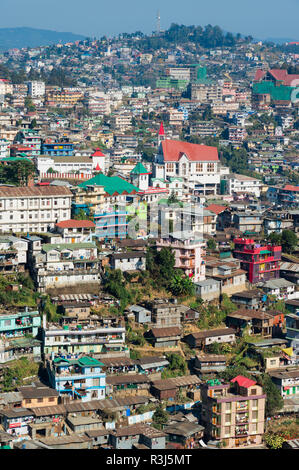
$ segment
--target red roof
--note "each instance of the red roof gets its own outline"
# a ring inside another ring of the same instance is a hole
[[[256,72],[255,76],[254,81],[259,81],[265,76],[266,72],[260,69],[259,68]]]
[[[277,80],[283,82],[283,85],[288,86],[294,86],[296,85],[291,83],[295,80],[299,80],[299,75],[297,74],[288,74],[287,70],[283,69],[272,69],[268,71],[268,73]],[[254,81],[258,81],[262,80],[265,76],[267,72],[259,69],[258,69],[255,76]]]
[[[207,145],[194,144],[186,142],[171,140],[165,140],[162,142],[162,146],[164,161],[178,161],[185,154],[189,160],[194,161],[219,161],[218,152],[217,147],[205,146]]]
[[[239,386],[243,387],[248,388],[256,384],[256,381],[254,381],[243,376],[239,375],[230,381],[233,382],[237,382]]]
[[[100,148],[96,148],[94,154],[93,152],[92,157],[99,157],[99,156],[103,157],[105,156],[102,152]]]
[[[163,127],[163,122],[161,122],[159,131],[159,135],[165,135],[164,126]]]
[[[226,210],[228,208],[225,206],[223,206],[215,204],[212,204],[205,208],[208,210],[216,214],[217,215]]]
[[[80,220],[71,219],[63,221],[62,221],[56,224],[57,227],[64,228],[94,228],[96,225],[92,221],[88,220]]]
[[[97,171],[102,171],[99,165],[99,163],[97,163],[97,165],[95,169]]]
[[[283,187],[284,190],[293,191],[299,191],[299,186],[289,185],[285,185],[284,189]]]

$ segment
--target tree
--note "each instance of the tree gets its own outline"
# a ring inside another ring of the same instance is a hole
[[[207,244],[207,248],[212,251],[214,251],[215,250],[217,245],[216,246],[216,241],[212,238],[208,240]]]
[[[27,186],[29,181],[35,174],[35,167],[33,163],[27,159],[23,159],[23,161],[16,161],[12,163],[9,163],[4,166],[0,166],[0,182],[4,183],[11,184],[18,186]]]
[[[160,403],[157,408],[152,418],[153,422],[153,426],[157,429],[162,430],[166,424],[167,424],[169,415],[168,414],[164,409],[162,403]]]
[[[36,108],[35,107],[33,103],[31,98],[28,95],[25,99],[24,103],[26,108],[27,108],[28,111],[35,111]]]
[[[190,296],[194,294],[195,287],[191,279],[187,276],[183,276],[181,272],[177,272],[173,277],[170,282],[169,289],[172,293],[173,295],[178,296],[186,295]]]
[[[298,241],[297,236],[293,231],[289,230],[284,230],[282,231],[281,242],[283,252],[290,253],[294,251],[297,246]]]
[[[166,356],[168,361],[169,361],[168,369],[172,370],[176,370],[180,372],[181,372],[182,375],[185,375],[187,371],[187,367],[185,359],[180,355],[175,353],[171,353]]]
[[[282,398],[279,390],[276,386],[272,381],[270,376],[268,374],[264,373],[259,381],[260,384],[263,388],[263,392],[267,395],[265,411],[267,416],[273,415],[277,411],[281,410],[283,406],[283,398]]]
[[[278,433],[269,432],[264,435],[264,439],[266,443],[269,448],[274,450],[282,448],[283,441],[284,443],[286,439]]]
[[[293,231],[289,230],[284,230],[280,233],[272,232],[268,237],[269,242],[270,242],[275,245],[281,245],[282,247],[282,251],[286,253],[291,253],[296,249],[298,241],[297,236]]]

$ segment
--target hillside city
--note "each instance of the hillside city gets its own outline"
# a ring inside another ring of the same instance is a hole
[[[218,26],[188,26],[173,24],[166,30],[146,35],[139,31],[110,38],[93,38],[33,48],[10,49],[0,53],[0,449],[236,449],[298,449],[299,443],[299,41],[280,45],[222,31]]]

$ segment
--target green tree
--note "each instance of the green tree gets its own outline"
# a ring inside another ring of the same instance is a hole
[[[26,97],[24,102],[25,106],[29,112],[35,111],[36,108],[35,107],[33,103],[31,98],[28,96]]]
[[[291,253],[296,249],[298,241],[297,236],[293,231],[289,230],[283,230],[282,232],[281,239],[281,243],[283,252],[290,253]]]
[[[269,432],[264,435],[264,440],[268,447],[273,450],[281,449],[283,444],[283,441],[284,443],[286,439],[278,433]]]
[[[189,296],[193,295],[195,290],[194,284],[190,278],[186,276],[182,275],[182,273],[181,272],[177,272],[173,277],[170,282],[169,287],[169,289],[173,295],[178,296],[188,295]]]
[[[215,240],[212,238],[210,238],[207,243],[207,247],[209,250],[213,251],[215,250],[217,245]]]
[[[264,373],[258,383],[263,387],[263,392],[267,395],[265,411],[267,416],[271,416],[276,412],[282,409],[283,405],[283,398],[282,398],[279,390],[273,382],[268,374]]]
[[[161,402],[156,409],[155,413],[154,413],[152,418],[153,422],[153,426],[157,429],[162,430],[167,423],[169,418],[169,415],[165,410]]]

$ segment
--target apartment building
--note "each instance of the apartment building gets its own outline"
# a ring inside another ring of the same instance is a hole
[[[41,334],[42,344],[42,353],[45,357],[49,357],[52,353],[57,354],[92,354],[95,358],[108,357],[119,357],[129,355],[129,351],[125,344],[125,327],[120,326],[112,327],[106,327],[100,326],[98,321],[88,321],[85,326],[81,318],[80,325],[76,322],[63,325],[52,323],[47,323],[46,318],[43,316],[42,336]]]
[[[0,274],[9,274],[17,272],[24,272],[27,261],[28,242],[26,240],[16,237],[12,236],[0,237]]]
[[[33,259],[32,273],[34,281],[39,292],[46,292],[49,288],[54,288],[79,285],[83,284],[94,285],[99,283],[99,263],[97,255],[97,248],[95,244],[87,242],[85,243],[75,243],[43,244],[40,253],[36,254]]]
[[[106,375],[102,370],[102,363],[95,358],[85,355],[69,355],[66,357],[63,355],[56,355],[47,361],[47,369],[50,383],[52,387],[58,391],[60,397],[68,396],[73,400],[80,400],[83,402],[87,402],[91,400],[98,400],[105,399]]]
[[[120,113],[115,113],[112,117],[112,121],[116,129],[122,132],[124,132],[131,129],[132,127],[132,117],[133,115],[129,112],[118,112]]]
[[[77,102],[83,98],[83,94],[81,91],[74,89],[63,89],[59,90],[51,90],[47,92],[47,98],[46,105],[48,106],[70,108],[74,107],[77,103]]]
[[[191,89],[191,100],[196,100],[202,102],[200,103],[205,103],[221,101],[222,97],[222,87],[216,84],[193,83],[192,82]]]
[[[25,307],[24,311],[12,312],[4,312],[0,313],[0,334],[2,338],[7,339],[21,337],[25,337],[26,334],[30,334],[34,337],[38,335],[38,330],[41,324],[41,319],[38,311],[30,311],[28,307]]]
[[[147,303],[147,307],[151,312],[151,320],[152,326],[156,328],[171,327],[181,327],[181,318],[182,314],[188,310],[188,306],[181,305],[167,301],[163,299]]]
[[[45,82],[39,81],[29,81],[28,84],[28,93],[32,98],[43,97],[45,94]]]
[[[245,235],[254,235],[260,233],[263,227],[263,218],[261,213],[255,212],[245,211],[247,212],[237,212],[232,214],[232,226],[236,229],[241,233]]]
[[[66,141],[54,141],[51,139],[45,139],[47,140],[43,141],[41,151],[42,155],[48,155],[52,157],[57,157],[62,156],[69,157],[73,156],[73,143]]]
[[[191,278],[194,283],[205,279],[205,265],[202,258],[205,244],[204,240],[202,238],[198,238],[191,232],[185,231],[187,232],[174,232],[167,238],[159,238],[156,242],[156,244],[158,251],[165,247],[171,248],[175,256],[175,268],[181,269],[185,275]]]
[[[210,380],[201,386],[202,408],[202,422],[205,426],[205,431],[206,437],[218,441],[223,447],[230,448],[240,448],[255,444],[261,444],[265,426],[265,407],[266,395],[261,387],[254,381],[241,376],[237,376],[228,383],[222,383],[218,380]]]
[[[0,188],[0,233],[9,233],[46,232],[49,228],[53,228],[57,221],[66,220],[70,219],[71,213],[71,205],[72,193],[67,187],[51,186],[15,187],[2,185]]]
[[[279,278],[279,263],[281,259],[281,246],[257,244],[253,239],[237,238],[233,240],[235,245],[234,253],[234,257],[242,261],[240,267],[247,272],[248,279],[250,283],[255,283]]]
[[[220,131],[220,129],[218,126],[217,127],[213,121],[195,121],[197,122],[192,122],[190,125],[190,135],[196,135],[202,137],[214,137],[218,135]]]
[[[38,131],[37,131],[33,129],[24,129],[18,133],[15,138],[15,143],[18,143],[30,149],[31,149],[30,154],[30,156],[34,157],[40,155],[41,151],[41,138]]]
[[[229,132],[229,140],[232,142],[241,142],[246,138],[247,134],[246,130],[244,127],[236,126],[229,126],[228,130]]]
[[[235,193],[245,193],[252,194],[259,199],[261,192],[261,185],[262,187],[261,180],[244,175],[242,175],[233,173],[233,174],[224,175],[223,179],[227,181],[227,192],[231,195]]]

